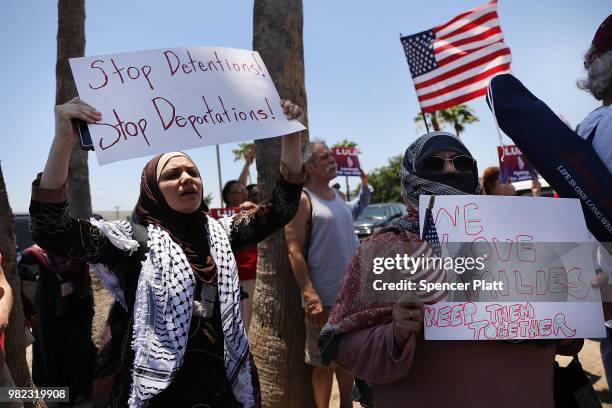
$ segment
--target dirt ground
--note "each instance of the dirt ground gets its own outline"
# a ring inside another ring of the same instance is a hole
[[[580,360],[595,389],[598,393],[600,399],[604,408],[612,408],[612,397],[608,389],[599,351],[599,343],[591,340],[586,340],[583,348],[579,355]],[[334,384],[331,399],[330,408],[336,408],[340,406],[339,394],[337,384],[334,379]],[[565,365],[570,362],[570,357],[560,357],[557,358],[561,365]],[[31,346],[28,349],[28,361],[31,368]],[[81,408],[88,408],[92,406],[88,403],[85,403],[78,406]],[[360,408],[360,404],[353,402],[353,408]]]
[[[586,340],[583,348],[579,354],[579,358],[584,370],[586,371],[598,394],[604,408],[612,408],[612,397],[608,389],[599,349],[599,342],[590,340]],[[331,399],[330,408],[336,408],[340,406],[339,394],[336,382],[334,380],[334,386]],[[559,356],[557,359],[562,366],[567,365],[572,358]],[[354,403],[353,408],[360,408],[360,404]]]
[[[586,340],[583,348],[579,354],[579,358],[584,370],[585,370],[598,394],[604,408],[612,408],[612,396],[608,388],[604,370],[602,363],[599,345],[599,341]],[[563,366],[570,362],[571,358],[567,357],[558,356],[557,361]]]

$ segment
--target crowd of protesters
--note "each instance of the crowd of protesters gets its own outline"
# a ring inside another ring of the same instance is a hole
[[[240,177],[225,184],[221,196],[227,208],[236,208],[236,214],[214,220],[202,198],[203,180],[195,163],[183,152],[169,152],[151,158],[142,171],[140,193],[133,216],[138,222],[73,219],[69,214],[65,183],[71,151],[76,139],[71,120],[78,119],[94,124],[102,115],[86,102],[76,98],[55,108],[55,134],[45,167],[32,184],[31,231],[36,245],[21,251],[22,279],[35,279],[38,285],[31,299],[23,295],[26,320],[33,336],[32,380],[39,387],[70,386],[70,405],[92,398],[95,377],[109,383],[106,398],[93,397],[99,406],[194,407],[246,407],[262,405],[257,370],[250,353],[248,339],[257,275],[257,243],[284,227],[290,265],[301,294],[305,328],[305,362],[312,367],[312,390],[317,407],[329,407],[334,374],[340,391],[340,407],[351,407],[355,394],[365,406],[466,407],[559,407],[554,367],[556,355],[577,355],[583,340],[542,341],[425,341],[423,337],[423,307],[448,297],[442,289],[420,297],[411,292],[395,303],[381,304],[360,292],[363,269],[378,248],[424,242],[419,230],[418,203],[419,195],[516,195],[513,184],[501,180],[499,167],[489,167],[480,174],[476,159],[458,137],[446,132],[430,132],[416,139],[405,151],[398,180],[407,212],[397,224],[381,229],[360,245],[352,223],[368,204],[373,190],[364,171],[357,197],[351,202],[331,181],[337,176],[336,161],[324,141],[315,141],[302,148],[299,133],[283,137],[279,180],[269,197],[261,197],[258,185],[249,183],[249,170],[255,159],[254,148],[247,153]],[[577,84],[603,103],[583,120],[576,130],[612,174],[612,14],[601,24],[584,59],[587,77]],[[108,317],[107,340],[98,352],[92,342],[93,298],[89,271],[96,274],[115,299]],[[0,350],[4,347],[4,333],[12,305],[12,292],[0,266]],[[592,286],[605,286],[612,271],[612,255],[602,242],[595,254],[598,272]],[[606,311],[608,337],[601,340],[601,353],[608,381],[612,383],[612,314]],[[303,110],[289,101],[280,101],[286,117],[305,123]],[[0,387],[15,385],[0,351]],[[530,188],[534,197],[541,196],[542,185],[536,175]],[[432,269],[425,278],[434,280],[438,271]]]

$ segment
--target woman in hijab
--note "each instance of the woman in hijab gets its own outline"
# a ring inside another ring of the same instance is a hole
[[[51,253],[87,261],[130,317],[122,341],[121,361],[113,385],[112,406],[151,407],[181,406],[248,407],[258,404],[258,385],[240,312],[240,293],[234,252],[262,240],[288,223],[297,211],[303,183],[299,133],[283,136],[280,176],[271,197],[252,210],[217,221],[208,216],[203,199],[202,178],[194,162],[184,153],[172,152],[156,156],[147,163],[142,173],[136,216],[141,225],[124,221],[80,220],[69,217],[65,183],[71,149],[76,139],[71,122],[75,118],[94,123],[102,119],[100,113],[84,102],[77,98],[56,108],[56,130],[50,153],[43,173],[34,181],[30,209],[32,234],[35,242]],[[287,118],[304,122],[304,112],[289,101],[280,101]]]
[[[445,132],[432,132],[420,137],[406,150],[400,172],[401,192],[408,211],[397,226],[386,227],[364,242],[349,267],[341,291],[319,340],[323,358],[327,362],[333,361],[360,379],[358,386],[362,398],[378,407],[396,407],[400,406],[431,407],[553,407],[553,364],[558,345],[532,342],[517,343],[490,341],[424,341],[422,334],[423,324],[423,303],[432,304],[447,298],[444,291],[418,292],[403,296],[394,304],[362,287],[362,279],[367,279],[372,270],[373,259],[391,248],[395,251],[403,249],[413,255],[422,250],[423,243],[419,235],[418,201],[421,194],[436,195],[479,194],[477,163],[458,137]],[[446,279],[444,271],[434,270],[415,273],[410,279],[440,282]]]

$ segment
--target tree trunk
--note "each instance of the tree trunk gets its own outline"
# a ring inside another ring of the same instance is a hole
[[[62,104],[77,96],[76,86],[69,65],[69,58],[80,57],[84,56],[85,46],[85,7],[84,0],[59,0],[58,7],[57,59],[56,64],[56,104]],[[68,178],[70,212],[74,217],[87,218],[92,214],[90,191],[88,176],[87,151],[82,150],[76,142],[71,155]]]
[[[69,64],[69,58],[80,57],[84,56],[85,46],[85,7],[84,0],[58,0],[58,9],[57,57],[56,66],[56,104],[62,104],[77,96],[76,87]],[[90,190],[88,175],[88,152],[81,149],[77,142],[72,151],[69,165],[68,182],[68,189],[70,212],[73,217],[88,219],[92,213]],[[92,331],[92,336],[96,346],[101,347],[101,333],[105,325],[108,309],[113,300],[111,296],[103,287],[97,276],[92,273],[91,275],[95,309]]]
[[[440,131],[440,126],[437,114],[437,111],[434,111],[430,113],[431,121],[434,131]]]
[[[314,405],[311,386],[310,368],[304,363],[304,344],[305,338],[304,315],[300,299],[300,292],[291,272],[284,235],[283,230],[259,244],[256,286],[254,300],[254,310],[250,332],[251,348],[258,371],[261,386],[263,407],[309,407]],[[259,52],[282,98],[290,99],[307,111],[304,72],[302,32],[303,21],[302,0],[254,0],[253,49]],[[280,137],[256,141],[257,149],[256,158],[259,186],[265,196],[269,196],[278,176],[281,142]],[[307,132],[303,132],[302,143],[306,143],[308,139]]]
[[[5,354],[6,362],[17,387],[32,387],[33,383],[26,359],[26,337],[23,308],[21,297],[21,286],[17,269],[15,243],[13,229],[13,216],[9,202],[2,171],[0,165],[0,252],[3,256],[2,268],[7,280],[11,287],[13,298],[12,308],[6,333]],[[35,406],[45,406],[42,402],[38,402]],[[29,402],[26,406],[33,406]]]

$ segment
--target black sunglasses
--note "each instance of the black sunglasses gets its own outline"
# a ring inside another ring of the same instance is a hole
[[[427,158],[422,162],[421,167],[421,171],[426,172],[442,172],[447,161],[451,163],[457,171],[461,172],[472,171],[476,164],[476,160],[468,156],[464,155],[459,155],[448,159],[438,156],[432,156]]]

